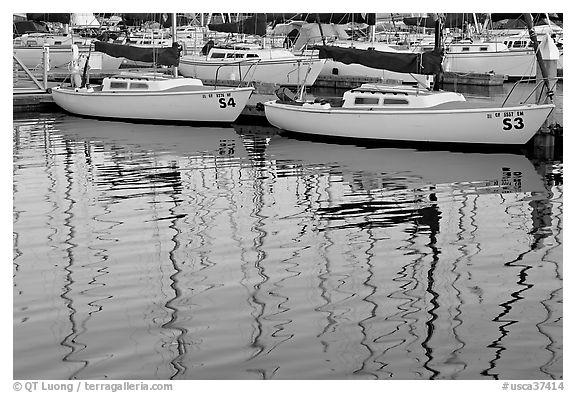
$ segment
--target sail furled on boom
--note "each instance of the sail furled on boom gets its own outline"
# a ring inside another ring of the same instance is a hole
[[[319,58],[329,58],[345,64],[358,64],[373,68],[403,73],[424,74],[436,74],[442,72],[442,54],[436,50],[419,53],[402,53],[384,52],[371,49],[365,50],[361,49],[322,45],[316,47],[319,51]]]
[[[474,15],[471,13],[447,13],[443,15],[443,27],[453,27],[457,28],[466,23],[474,23]],[[429,28],[434,28],[437,18],[434,14],[428,14],[428,16],[422,17],[404,17],[403,20],[404,24],[408,26],[415,26]],[[486,18],[486,14],[478,13],[476,15],[476,19],[479,23],[483,23]]]
[[[246,34],[264,36],[266,33],[267,19],[266,14],[256,14],[243,20],[237,22],[216,24],[209,24],[208,27],[210,31],[214,31],[227,33],[231,33]]]
[[[170,17],[171,13],[124,13],[120,15],[123,19],[127,25],[136,26],[140,25],[146,22],[151,21],[158,22],[163,28],[167,28],[172,27],[172,18]]]
[[[353,23],[375,25],[376,21],[376,13],[288,13],[268,13],[267,16],[267,22],[280,23],[285,23],[289,21],[303,21],[311,23],[334,24],[344,24]]]
[[[105,53],[113,57],[123,57],[130,60],[154,63],[158,65],[174,66],[178,66],[180,53],[179,52],[178,43],[173,43],[172,47],[158,48],[146,48],[138,47],[122,44],[115,44],[96,41],[94,49],[100,52]]]
[[[70,24],[71,17],[71,13],[27,13],[26,16],[27,20],[31,21],[48,22],[57,22],[65,24]]]

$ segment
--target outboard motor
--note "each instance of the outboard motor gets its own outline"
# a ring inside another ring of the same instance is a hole
[[[275,93],[280,100],[280,101],[287,102],[292,102],[296,101],[296,94],[286,87],[279,87],[275,92]]]

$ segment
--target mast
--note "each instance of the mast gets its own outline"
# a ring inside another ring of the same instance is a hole
[[[177,43],[177,31],[176,27],[177,21],[176,13],[172,13],[171,15],[172,19],[172,24],[171,28],[172,34],[172,44]],[[173,66],[172,72],[174,77],[178,77],[178,68],[177,66]]]
[[[435,47],[434,51],[440,53],[441,49],[441,36],[442,38],[441,30],[442,26],[441,25],[441,19],[440,14],[436,14],[435,27]],[[442,72],[436,72],[435,77],[433,91],[440,91],[440,81],[442,77]]]
[[[324,36],[322,26],[319,15],[320,14],[316,13],[316,21],[318,25],[320,34],[322,39],[323,45],[326,45],[326,41]]]
[[[549,78],[539,46],[536,33],[534,27],[532,16],[530,13],[523,13],[523,17],[527,26],[529,33],[530,38],[532,42],[534,50],[536,54],[537,61],[542,74],[543,79],[548,92],[550,91]]]
[[[476,35],[477,34],[479,35],[481,31],[480,28],[477,18],[476,13],[472,13],[475,27],[476,31]]]

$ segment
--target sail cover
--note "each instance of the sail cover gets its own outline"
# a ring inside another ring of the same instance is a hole
[[[238,33],[255,35],[264,36],[266,33],[266,14],[256,14],[253,16],[237,22],[232,23],[212,24],[208,24],[209,31],[213,31],[229,33]]]
[[[375,25],[376,21],[376,13],[294,13],[290,14],[282,13],[273,13],[271,14],[267,14],[267,22],[282,23],[292,20],[296,20],[305,21],[311,23],[336,24],[344,24],[353,23]]]
[[[358,64],[373,68],[403,73],[426,74],[436,74],[442,72],[442,54],[437,51],[428,51],[421,53],[406,53],[384,52],[371,49],[366,50],[353,48],[347,48],[323,45],[316,47],[319,51],[319,58],[330,58],[336,61],[346,64]]]
[[[27,20],[34,21],[53,22],[57,22],[65,24],[70,24],[71,14],[69,13],[26,13]]]
[[[95,41],[95,51],[102,52],[114,57],[123,57],[130,60],[154,63],[158,65],[174,66],[178,66],[179,62],[179,51],[177,43],[173,43],[172,47],[166,48],[144,48],[127,45],[107,43],[99,41]]]

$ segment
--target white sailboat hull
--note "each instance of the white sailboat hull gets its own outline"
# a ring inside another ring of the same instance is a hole
[[[379,78],[384,81],[389,80],[395,80],[407,84],[418,84],[427,88],[431,86],[433,81],[433,77],[428,75],[402,73],[368,67],[358,64],[346,64],[329,59],[328,58],[320,73],[320,76],[333,77],[333,76],[346,77],[356,77],[361,78],[366,77],[375,78]]]
[[[464,73],[468,72],[481,73],[493,72],[498,75],[505,75],[511,78],[536,77],[537,67],[536,57],[533,50],[527,50],[525,51],[507,51],[499,52],[495,51],[487,52],[472,52],[468,53],[462,52],[454,53],[446,52],[443,64],[444,71],[449,72],[459,72]]]
[[[324,59],[289,58],[234,61],[207,60],[203,57],[197,56],[182,56],[179,66],[179,71],[182,75],[203,80],[242,80],[246,82],[256,82],[283,85],[302,85],[311,86],[315,82],[325,63]]]
[[[34,69],[42,65],[44,48],[40,46],[23,46],[13,48],[13,52],[18,58],[27,68]],[[49,64],[51,70],[60,69],[63,71],[68,71],[72,60],[72,50],[70,46],[59,46],[55,45],[49,47]],[[101,56],[101,61],[95,62],[91,61],[91,70],[99,69],[104,70],[118,70],[124,59],[122,58],[116,58],[100,52],[91,51],[91,57]],[[79,46],[80,53],[85,56],[90,52],[88,46]]]
[[[144,120],[181,121],[202,122],[232,122],[236,120],[244,108],[254,88],[228,88],[218,89],[208,88],[191,92],[158,92],[150,93],[126,92],[128,93],[88,91],[57,87],[52,90],[52,95],[55,103],[68,112],[79,115],[94,117]]]
[[[332,108],[328,105],[317,104],[305,106],[268,101],[264,104],[266,117],[273,126],[288,131],[312,135],[336,137],[399,141],[519,145],[527,143],[539,129],[553,109],[555,105],[526,105],[502,108],[430,109],[379,110]]]

